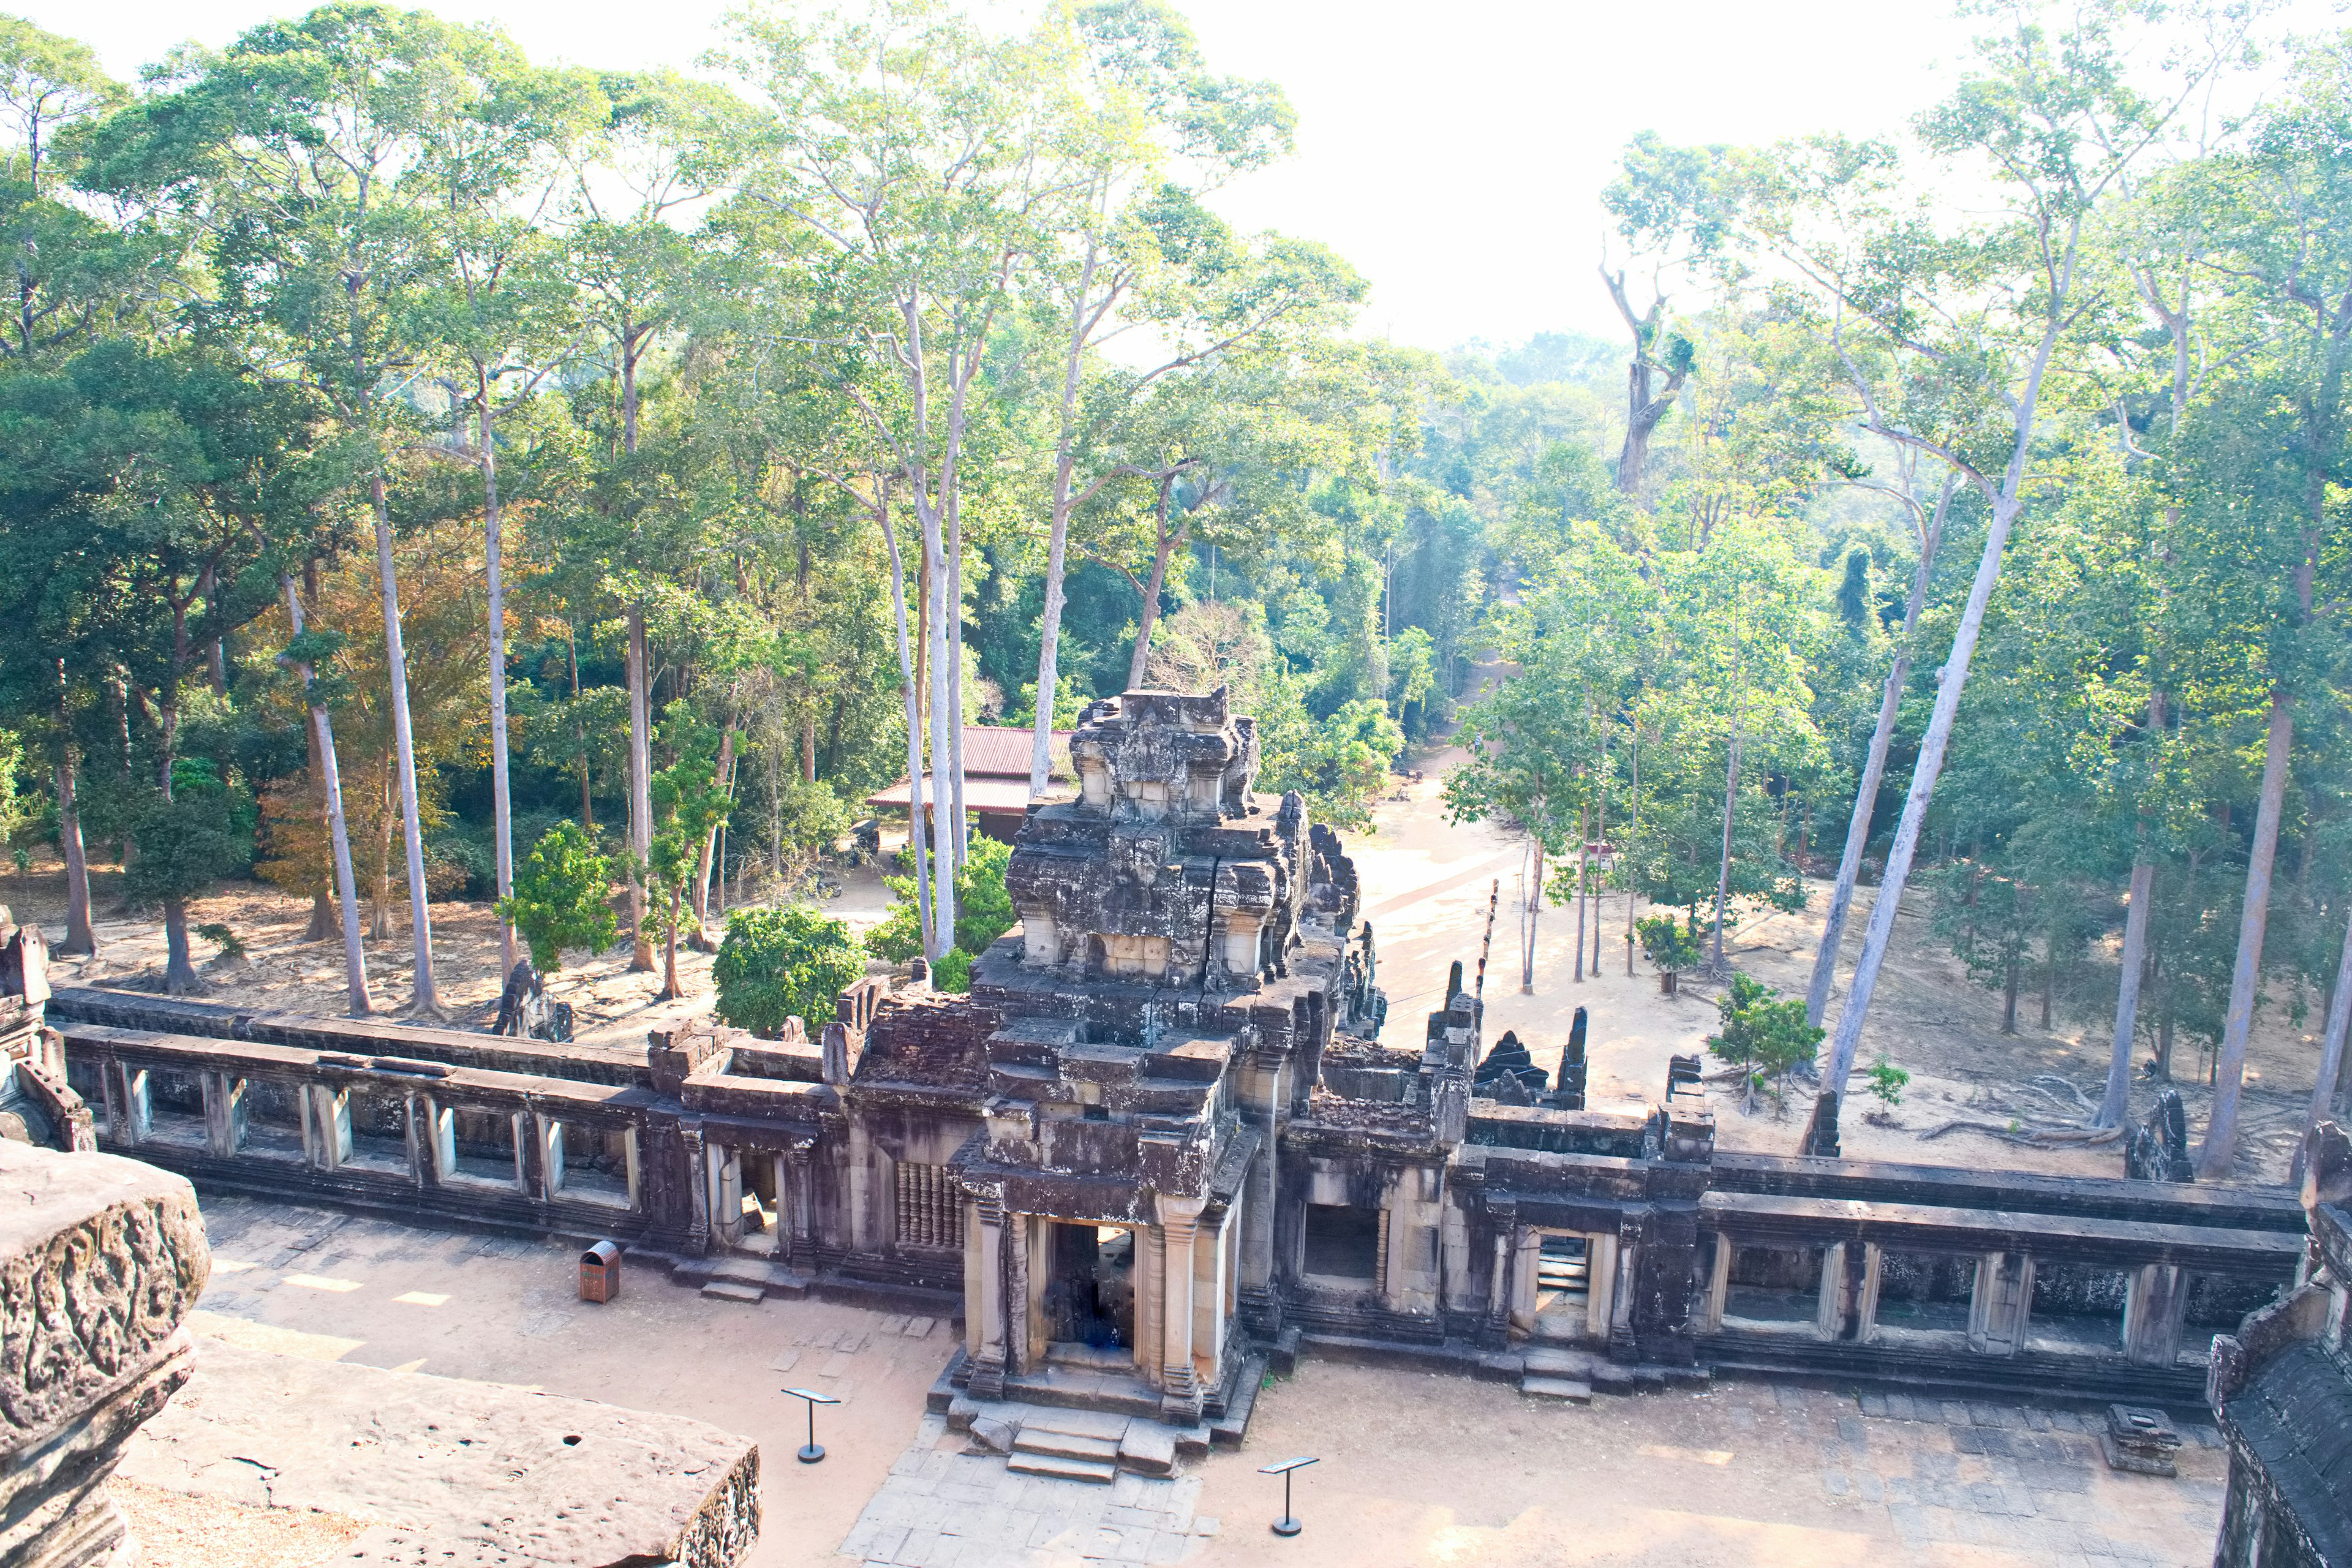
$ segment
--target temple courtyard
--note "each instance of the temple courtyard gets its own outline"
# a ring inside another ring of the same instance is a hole
[[[2210,1561],[2227,1465],[2210,1427],[2187,1427],[2177,1480],[2115,1473],[2100,1459],[2089,1410],[1942,1402],[1745,1381],[1562,1405],[1450,1373],[1308,1358],[1263,1393],[1244,1448],[1183,1466],[1172,1481],[1124,1474],[1110,1486],[1015,1474],[925,1409],[925,1395],[955,1348],[950,1322],[809,1298],[741,1305],[711,1300],[653,1269],[626,1269],[618,1300],[600,1306],[578,1300],[571,1245],[418,1227],[232,1196],[205,1202],[215,1262],[194,1326],[198,1336],[319,1360],[515,1384],[711,1422],[760,1443],[763,1523],[753,1565],[889,1563],[910,1568],[1180,1563],[1625,1564],[2202,1564]],[[153,1563],[226,1568],[284,1568],[333,1559],[338,1521],[273,1520],[265,1484],[252,1486],[250,1512],[176,1503],[168,1446],[150,1429],[130,1444],[124,1500]],[[1282,1496],[1258,1466],[1297,1455],[1318,1456],[1297,1484],[1304,1534],[1285,1542],[1267,1531]],[[794,1464],[805,1417],[787,1386],[825,1391],[844,1403],[820,1412],[821,1465]],[[202,1359],[180,1402],[205,1397]],[[199,1486],[215,1499],[234,1489],[215,1475]]]

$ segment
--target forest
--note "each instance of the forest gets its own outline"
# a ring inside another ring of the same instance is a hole
[[[1697,147],[1635,134],[1591,224],[1618,337],[1549,331],[1433,353],[1364,331],[1370,284],[1322,244],[1221,219],[1219,188],[1292,152],[1297,119],[1278,85],[1215,74],[1180,13],[1159,0],[1054,5],[1013,26],[935,0],[879,0],[845,12],[747,11],[690,75],[534,65],[501,33],[378,4],[335,3],[112,80],[83,44],[0,16],[0,831],[63,862],[68,952],[90,951],[92,857],[166,930],[170,989],[196,989],[188,901],[226,879],[257,877],[312,903],[311,937],[342,943],[350,1005],[435,1014],[434,901],[498,899],[506,954],[625,942],[650,970],[742,909],[792,903],[877,789],[905,776],[935,812],[906,850],[903,942],[950,973],[1003,865],[964,826],[963,725],[1029,729],[1033,794],[1048,787],[1049,741],[1095,699],[1138,686],[1230,689],[1259,725],[1262,791],[1301,790],[1315,818],[1361,830],[1392,772],[1450,739],[1449,810],[1526,836],[1562,906],[1612,882],[1656,907],[1641,937],[1654,961],[1726,973],[1737,919],[1827,895],[1829,921],[1797,1035],[1827,1043],[1822,1081],[1846,1085],[1904,889],[2002,1009],[2095,1019],[2114,1050],[2095,1127],[2118,1124],[2135,1074],[2213,1082],[2201,1173],[2234,1169],[2239,1086],[2257,1019],[2324,1017],[2312,1115],[2334,1104],[2352,997],[2352,800],[2346,799],[2347,359],[2352,353],[2352,40],[2269,32],[2259,7],[1983,6],[1975,53],[1897,137]],[[371,985],[365,944],[406,933],[414,995]]]

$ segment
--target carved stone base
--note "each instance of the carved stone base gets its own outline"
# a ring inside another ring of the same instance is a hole
[[[130,1436],[164,1405],[191,1373],[191,1348],[181,1324],[209,1273],[209,1257],[193,1191],[184,1180],[129,1160],[94,1153],[64,1154],[0,1142],[0,1178],[13,1200],[0,1214],[0,1568],[80,1568],[128,1560],[127,1526],[104,1488]]]

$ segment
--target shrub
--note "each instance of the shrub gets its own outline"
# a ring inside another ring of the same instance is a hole
[[[229,926],[221,922],[205,922],[194,927],[194,935],[216,947],[218,956],[224,959],[232,959],[244,955],[247,952],[245,945]]]
[[[524,937],[534,966],[543,973],[559,970],[564,948],[601,951],[616,941],[617,923],[609,903],[612,880],[612,864],[581,826],[567,820],[560,822],[541,837],[514,877],[514,896],[498,902],[497,912]]]
[[[1777,993],[1748,975],[1734,974],[1729,991],[1717,1000],[1721,1030],[1706,1041],[1712,1054],[1746,1070],[1746,1104],[1752,1110],[1756,1091],[1769,1079],[1776,1104],[1780,1100],[1780,1081],[1788,1070],[1812,1055],[1826,1031],[1807,1022],[1802,999],[1780,1000]]]
[[[1704,953],[1704,943],[1695,921],[1680,925],[1670,913],[1644,918],[1635,922],[1635,929],[1644,953],[1663,975],[1670,976],[1698,964]]]
[[[935,990],[962,994],[969,990],[972,959],[957,947],[942,956],[931,972],[931,982]]]
[[[957,879],[954,947],[967,955],[966,963],[1017,922],[1005,879],[1011,847],[994,839],[976,837],[971,841],[965,866]],[[912,876],[884,879],[897,898],[882,921],[868,934],[867,944],[877,955],[899,963],[922,952],[920,912],[917,901],[917,885]]]
[[[1866,1091],[1880,1101],[1880,1110],[1874,1114],[1885,1116],[1901,1103],[1901,1091],[1910,1079],[1907,1071],[1893,1065],[1882,1053],[1868,1070]]]
[[[772,1037],[793,1016],[820,1022],[832,1016],[835,996],[865,975],[866,949],[844,921],[823,915],[807,903],[732,911],[714,964],[718,1015],[727,1023]]]

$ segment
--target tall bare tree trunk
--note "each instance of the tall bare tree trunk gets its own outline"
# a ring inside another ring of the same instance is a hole
[[[1040,650],[1034,716],[1029,794],[1033,800],[1045,794],[1049,780],[1058,672],[1058,636],[1066,604],[1065,583],[1068,523],[1071,511],[1077,404],[1087,339],[1092,330],[1087,315],[1099,257],[1099,247],[1090,244],[1082,268],[1078,289],[1072,300],[1055,468],[1049,506],[1049,531],[1045,595],[1040,624]]]
[[[1882,701],[1862,774],[1807,995],[1807,1021],[1819,1027],[1833,984],[1836,965],[1896,721],[1916,637],[1957,475],[1948,471],[1931,520],[1921,531],[1921,550],[1907,598],[1900,644],[1882,693]]]
[[[1627,904],[1624,937],[1627,978],[1633,977],[1635,971],[1634,955],[1637,943],[1635,929],[1636,896],[1633,871],[1630,858],[1638,841],[1641,801],[1638,785],[1639,743],[1638,718],[1632,726],[1629,756],[1629,792],[1632,797],[1632,816],[1628,833],[1626,883]]]
[[[963,657],[962,544],[959,504],[951,495],[947,517],[949,576],[946,587],[949,721],[949,754],[952,830],[953,865],[959,875],[969,855],[969,834],[963,753]]]
[[[929,825],[934,868],[932,893],[935,911],[933,939],[936,950],[925,955],[935,963],[954,942],[957,861],[950,776],[952,771],[951,711],[948,668],[947,603],[948,570],[940,512],[918,500],[917,503],[925,535],[928,574],[925,602],[928,607],[929,680],[932,812]]]
[[[1139,627],[1126,685],[1128,689],[1140,689],[1144,683],[1150,638],[1155,626],[1170,559],[1181,542],[1170,532],[1168,517],[1171,493],[1176,476],[1172,472],[1161,478],[1158,500],[1158,524],[1153,564],[1139,612]]]
[[[2352,929],[2347,929],[2328,1009],[2321,1055],[2306,1121],[2306,1134],[2331,1115],[2340,1081],[2347,1034],[2352,1031]],[[2289,1185],[2299,1187],[2305,1171],[2305,1157],[2306,1143],[2299,1142],[2291,1169]]]
[[[491,735],[495,875],[498,900],[508,900],[513,895],[513,856],[508,723],[507,649],[503,592],[501,517],[496,463],[492,390],[488,376],[478,369],[478,464],[484,486],[484,537],[489,646],[488,659]],[[499,918],[501,981],[517,963],[515,931],[509,920]]]
[[[381,468],[371,476],[376,551],[381,587],[406,868],[411,909],[415,976],[412,1013],[438,1018],[442,1012],[434,976],[430,923],[417,781],[389,509]]]
[[[1718,979],[1728,971],[1725,952],[1724,935],[1727,901],[1729,867],[1735,824],[1737,791],[1744,736],[1745,696],[1743,689],[1728,745],[1718,885],[1715,900],[1709,969]]]
[[[709,935],[709,902],[713,867],[722,825],[713,825],[698,852],[694,879],[693,909],[698,927],[689,943],[697,952],[714,952],[716,945]],[[712,781],[713,788],[731,791],[731,776],[735,759],[736,726],[731,718],[725,726]]]
[[[578,749],[579,778],[582,809],[582,826],[593,842],[595,829],[593,804],[591,773],[583,719],[580,715],[577,704],[581,696],[581,686],[576,649],[576,634],[568,618],[566,624],[568,658],[572,698],[574,705],[575,742]]]
[[[2205,1139],[2200,1149],[2197,1170],[2200,1179],[2214,1180],[2231,1173],[2235,1163],[2238,1112],[2252,1015],[2258,992],[2273,866],[2294,732],[2294,698],[2283,691],[2273,691],[2267,731],[2265,758],[2230,994],[2214,1079],[2216,1089]]]
[[[1926,814],[1940,770],[1987,605],[1997,581],[2008,536],[2021,510],[2025,453],[2032,428],[2032,398],[2029,395],[2020,415],[2021,434],[2000,495],[1996,499],[1984,547],[1948,659],[1939,675],[1937,698],[1865,932],[1864,949],[1839,1019],[1822,1090],[1843,1095],[1858,1049],[1860,1036],[1916,850]]]
[[[910,647],[903,563],[885,491],[879,502],[878,518],[890,555],[892,597],[906,724],[909,805],[908,852],[914,862],[918,908],[927,957],[936,950],[934,910],[929,890],[931,867],[925,838],[926,823],[924,773],[922,766],[920,688]]]
[[[373,1013],[359,917],[359,900],[344,810],[336,749],[329,713],[324,706],[314,701],[310,704],[310,744],[325,801],[346,965],[348,1013],[352,1017],[369,1016]],[[299,638],[305,625],[301,605],[290,576],[280,579],[293,636]],[[313,670],[305,661],[295,666],[307,697],[311,693]]]
[[[630,720],[628,826],[632,863],[629,883],[633,949],[629,969],[633,972],[650,972],[656,965],[651,938],[646,927],[647,900],[642,868],[649,862],[652,837],[652,810],[650,797],[650,763],[648,653],[642,605],[632,604],[627,609],[627,675]]]
[[[2147,930],[2156,868],[2143,828],[2132,871],[2122,952],[2118,996],[2108,1074],[2101,1103],[2090,1124],[2095,1129],[2120,1127],[2128,1110],[2128,1094],[2135,1042],[2137,1014],[2146,960]]]
[[[65,939],[55,951],[60,955],[90,955],[95,953],[87,861],[75,793],[77,753],[68,740],[54,770],[59,811],[59,841],[65,866],[67,898],[67,931]]]
[[[1574,984],[1581,984],[1585,978],[1584,959],[1584,939],[1586,931],[1586,909],[1585,905],[1588,834],[1585,810],[1580,807],[1579,837],[1573,894],[1576,911],[1575,957],[1572,971]]]

